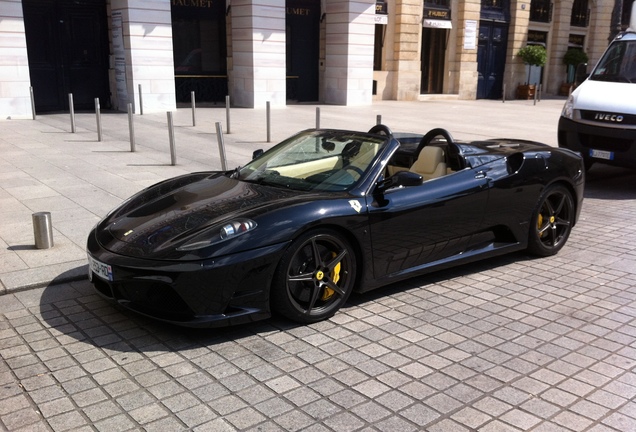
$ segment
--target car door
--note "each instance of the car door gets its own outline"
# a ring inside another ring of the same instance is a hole
[[[474,235],[481,231],[484,212],[488,202],[490,182],[486,170],[478,169],[468,168],[442,177],[427,181],[418,186],[395,188],[382,193],[376,192],[368,197],[368,209],[373,255],[374,275],[376,279],[403,274],[422,269],[436,262],[453,257],[466,249]]]

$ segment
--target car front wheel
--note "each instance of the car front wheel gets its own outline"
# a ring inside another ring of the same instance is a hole
[[[273,310],[292,320],[303,323],[312,323],[331,317],[346,301],[354,287],[356,272],[356,259],[353,249],[348,241],[337,232],[327,229],[308,232],[293,241],[281,260],[274,279],[271,293]]]
[[[571,192],[565,187],[561,185],[554,185],[549,187],[543,192],[532,217],[529,238],[528,250],[532,253],[541,256],[550,256],[559,252],[566,242],[570,234],[574,220],[574,203]]]

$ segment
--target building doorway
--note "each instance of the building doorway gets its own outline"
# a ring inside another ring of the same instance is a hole
[[[286,92],[288,101],[305,102],[316,102],[319,98],[319,47],[320,25],[320,0],[286,0],[286,69],[287,81]]]
[[[481,20],[480,24],[478,40],[478,51],[477,55],[478,69],[478,78],[477,99],[501,99],[503,92],[503,80],[505,67],[508,24],[498,22]]]
[[[109,53],[106,12],[106,2],[102,0],[22,0],[31,85],[34,91],[36,112],[64,111],[69,109],[68,94],[72,92],[74,108],[80,110],[94,109],[94,99],[99,98],[101,107],[110,107],[110,96],[108,70],[109,66],[108,59]]]
[[[421,66],[421,77],[420,94],[439,94],[443,93],[443,85],[447,30],[441,29],[428,28],[424,27],[422,33]]]
[[[173,36],[173,52],[175,72],[175,90],[177,102],[191,102],[191,92],[195,91],[196,102],[216,102],[223,101],[228,94],[226,16],[225,2],[218,1],[214,2],[172,2],[171,13]]]

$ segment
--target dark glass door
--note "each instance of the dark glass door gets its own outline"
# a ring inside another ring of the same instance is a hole
[[[105,0],[48,0],[22,0],[23,7],[31,83],[33,87],[36,110],[42,112],[68,110],[68,94],[72,92],[75,110],[89,110],[94,108],[94,99],[99,98],[101,107],[108,107],[110,103],[109,93],[108,60],[109,55]]]
[[[447,30],[441,29],[423,28],[422,37],[421,64],[421,79],[420,94],[438,94],[443,93],[444,63],[445,61],[445,49]]]
[[[286,63],[287,85],[287,99],[292,101],[305,102],[314,102],[319,100],[319,44],[320,22],[320,0],[286,0]]]
[[[502,97],[503,80],[505,65],[508,28],[508,23],[481,20],[479,29],[477,63],[478,61],[478,78],[477,99],[498,99]]]

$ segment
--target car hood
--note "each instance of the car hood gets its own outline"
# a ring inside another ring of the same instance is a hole
[[[636,104],[633,103],[636,98],[636,84],[600,81],[588,79],[577,88],[573,93],[576,109],[625,114],[636,114]]]
[[[110,214],[98,227],[98,237],[103,245],[114,252],[130,256],[144,257],[165,255],[191,236],[210,226],[238,217],[253,217],[273,207],[279,207],[301,199],[305,193],[239,181],[228,177],[222,173],[195,173],[166,181],[151,187],[134,196]]]

